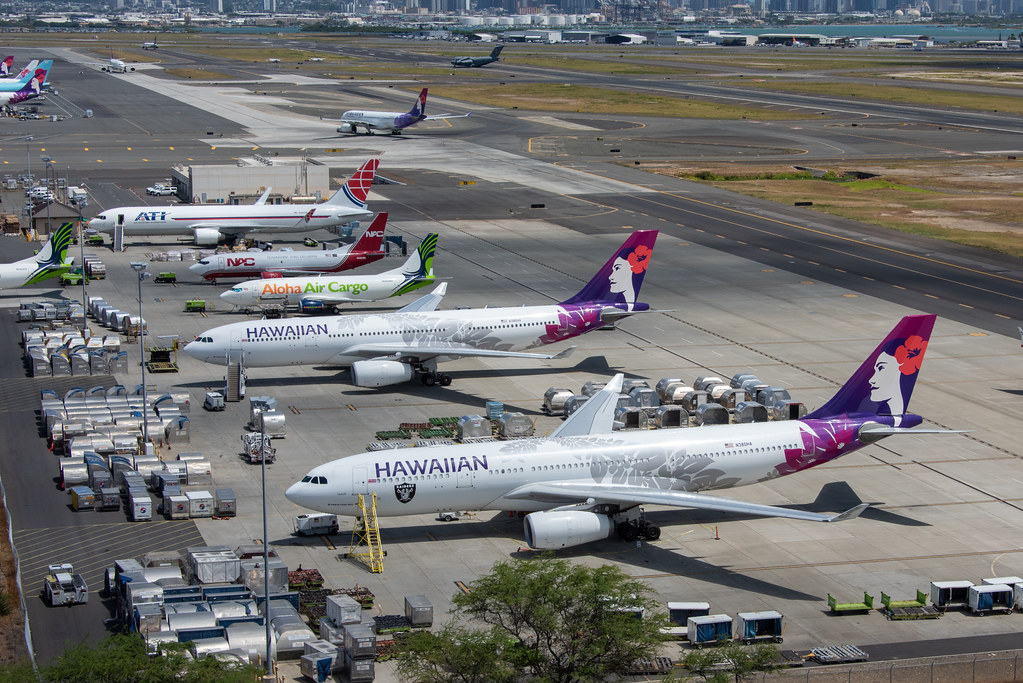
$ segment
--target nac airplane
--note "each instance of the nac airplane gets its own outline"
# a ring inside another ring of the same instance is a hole
[[[120,207],[107,210],[90,220],[89,227],[105,233],[113,233],[118,226],[123,226],[125,238],[137,236],[191,235],[197,245],[214,245],[222,241],[231,241],[240,236],[252,232],[294,233],[333,227],[344,223],[354,218],[371,214],[366,208],[366,199],[379,163],[379,159],[370,159],[326,202],[310,206],[295,204],[270,205],[257,202],[253,205],[196,205]]]
[[[17,81],[20,85],[15,90],[3,90],[4,86],[0,86],[0,106],[16,104],[39,97],[43,94],[49,69],[52,64],[52,60],[45,60],[27,79]]]
[[[67,249],[72,240],[74,223],[68,222],[61,225],[51,236],[47,243],[39,253],[12,263],[0,264],[0,289],[5,289],[32,286],[67,272],[73,263],[73,257],[66,255]]]
[[[367,135],[373,135],[375,131],[390,131],[392,135],[398,134],[404,129],[423,121],[468,117],[469,113],[462,115],[448,114],[427,116],[425,112],[428,88],[423,88],[420,93],[414,106],[407,113],[397,112],[359,110],[350,110],[343,113],[340,119],[335,119],[341,123],[336,132],[358,134],[359,127],[364,128]]]
[[[213,254],[188,267],[190,271],[215,284],[218,279],[227,279],[259,276],[265,278],[271,273],[287,276],[306,275],[312,273],[333,273],[351,269],[379,260],[387,254],[381,250],[386,224],[386,214],[379,214],[372,223],[353,244],[334,250],[258,252],[247,252],[243,254]]]
[[[517,352],[568,339],[602,327],[637,312],[648,311],[649,305],[636,301],[658,235],[656,230],[634,232],[580,292],[560,304],[435,311],[447,289],[444,282],[431,293],[395,312],[340,316],[312,321],[268,320],[232,323],[202,333],[183,350],[197,360],[220,365],[240,361],[247,367],[274,367],[305,364],[350,366],[353,384],[362,387],[378,387],[408,381],[417,373],[424,385],[450,385],[450,375],[436,373],[438,362],[468,356],[546,359],[565,358],[573,347],[554,355]]]
[[[324,275],[309,277],[272,278],[253,280],[241,283],[220,295],[222,300],[239,307],[255,306],[265,303],[279,303],[320,308],[347,302],[368,302],[403,295],[434,282],[433,263],[438,235],[433,233],[428,235],[402,266],[382,273],[362,276],[346,276]],[[387,213],[381,213],[382,218],[386,221]]]
[[[646,521],[639,505],[650,504],[833,523],[857,517],[870,504],[862,504],[837,515],[738,501],[705,492],[768,481],[822,464],[890,436],[961,432],[911,428],[921,424],[923,418],[906,412],[935,320],[935,315],[905,316],[837,393],[822,407],[798,420],[647,431],[611,431],[623,376],[619,374],[545,438],[457,445],[445,445],[350,455],[316,467],[285,492],[288,499],[302,507],[339,515],[358,516],[357,496],[375,494],[378,516],[399,516],[460,510],[529,511],[524,520],[525,540],[533,549],[560,549],[605,539],[616,533],[626,541],[659,538],[661,529]]]

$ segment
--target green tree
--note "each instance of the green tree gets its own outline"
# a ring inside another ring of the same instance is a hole
[[[771,644],[758,644],[750,646],[743,646],[732,640],[717,647],[700,650],[691,650],[682,658],[680,665],[692,676],[702,677],[708,683],[741,683],[753,677],[755,673],[772,671],[777,667],[778,649]]]
[[[151,683],[251,683],[258,678],[260,670],[255,667],[229,664],[210,657],[194,661],[184,654],[185,644],[168,647],[163,656],[150,656],[144,641],[139,634],[125,635],[108,636],[94,647],[80,643],[70,647],[51,665],[40,669],[44,678],[55,683],[135,683],[141,681]]]
[[[625,575],[619,568],[610,565],[594,568],[576,565],[547,553],[535,559],[497,563],[488,574],[471,583],[469,592],[454,595],[455,613],[483,623],[514,641],[514,645],[503,652],[502,658],[531,679],[559,683],[602,680],[626,673],[637,660],[653,657],[662,639],[660,629],[668,623],[663,613],[640,619],[622,608],[641,607],[650,612],[657,606],[646,585]]]
[[[400,678],[421,683],[444,683],[451,682],[474,683],[509,683],[517,678],[517,671],[504,657],[507,650],[515,644],[514,640],[495,630],[470,629],[456,624],[448,624],[437,632],[419,631],[409,633],[402,641],[402,656],[398,659],[397,670]]]

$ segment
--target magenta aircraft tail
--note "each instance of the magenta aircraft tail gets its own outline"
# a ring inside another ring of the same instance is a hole
[[[4,58],[2,62],[0,62],[0,77],[9,77],[11,74],[11,70],[13,66],[14,56],[12,55]]]
[[[843,414],[868,413],[883,415],[905,415],[935,322],[936,315],[915,315],[904,317],[834,396],[820,408],[808,415],[804,419],[819,419],[835,417]]]
[[[380,160],[375,158],[367,161],[350,177],[338,191],[327,200],[326,204],[353,207],[365,210],[367,197],[375,176]]]
[[[420,93],[415,104],[408,113],[409,115],[421,119],[426,117],[425,111],[428,89],[429,88],[423,88]]]
[[[636,302],[650,261],[658,233],[658,230],[642,230],[634,232],[578,294],[560,303],[568,305],[577,305],[596,302],[615,306],[630,311],[643,311],[649,309],[649,304]]]

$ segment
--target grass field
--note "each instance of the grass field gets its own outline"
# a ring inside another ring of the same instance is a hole
[[[210,80],[231,80],[236,78],[236,76],[210,70],[194,68],[169,68],[164,70],[164,73],[183,79]]]
[[[557,84],[528,84],[486,85],[475,84],[458,86],[439,86],[430,90],[438,96],[469,102],[516,109],[548,111],[581,111],[589,113],[618,114],[641,116],[661,116],[685,118],[732,119],[790,120],[808,118],[805,114],[710,102],[692,99],[658,96],[600,88]]]
[[[900,231],[933,237],[1023,258],[1023,195],[1018,184],[1019,162],[984,159],[939,164],[910,162],[878,166],[857,164],[855,168],[829,167],[837,176],[848,170],[866,171],[879,174],[875,178],[837,182],[795,174],[790,166],[736,168],[734,164],[693,166],[681,164],[652,169],[645,163],[645,169],[707,183],[725,189],[789,205],[795,202],[813,201],[812,209]]]
[[[279,59],[282,64],[296,64],[307,61],[311,58],[320,58],[325,63],[349,61],[352,57],[333,53],[290,49],[231,47],[220,47],[201,45],[189,46],[190,51],[222,59],[228,59],[247,62],[261,62],[265,63],[270,59]]]

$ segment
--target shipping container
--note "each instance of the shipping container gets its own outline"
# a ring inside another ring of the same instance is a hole
[[[411,595],[405,597],[404,603],[405,617],[412,626],[417,627],[430,627],[433,623],[433,608],[432,604],[425,595]]]
[[[71,488],[72,508],[76,511],[89,510],[94,509],[96,502],[95,494],[93,490],[86,486],[75,486]]]
[[[736,633],[736,638],[740,639],[747,645],[757,641],[768,640],[779,643],[783,642],[782,634],[783,630],[783,616],[776,611],[762,611],[760,612],[743,612],[737,614]]]
[[[129,494],[129,505],[131,509],[131,515],[132,521],[152,521],[153,505],[151,498],[147,495],[135,495]]]
[[[357,624],[361,622],[361,615],[362,609],[360,603],[350,596],[341,594],[339,595],[329,595],[326,599],[326,616],[335,627],[339,627],[351,624]]]
[[[732,640],[732,618],[724,614],[712,615],[690,617],[687,622],[688,636],[691,645],[697,648],[701,648],[705,645],[712,645]]]
[[[352,683],[361,683],[373,681],[375,677],[375,662],[373,658],[358,658],[352,655],[350,651],[345,649],[345,661],[343,673],[343,680]]]
[[[99,496],[99,509],[104,510],[120,510],[121,498],[119,489],[110,487],[100,489]]]
[[[990,584],[969,587],[968,604],[971,611],[976,614],[985,614],[996,611],[1003,611],[1007,614],[1011,613],[1014,605],[1014,592],[1011,586],[1004,584]]]
[[[498,435],[503,438],[520,438],[533,436],[534,432],[534,424],[532,420],[520,412],[505,412],[498,418],[497,423]]]
[[[237,509],[236,498],[233,489],[227,488],[215,489],[214,495],[215,503],[215,514],[220,517],[234,517],[237,513]]]
[[[376,654],[376,644],[377,638],[370,626],[361,624],[351,624],[344,627],[345,633],[344,646],[346,653],[350,655],[352,659],[358,660],[375,658]]]
[[[565,401],[572,396],[573,392],[567,388],[557,387],[549,387],[544,395],[542,407],[543,412],[548,415],[564,415]]]
[[[955,581],[933,582],[930,585],[930,599],[933,605],[941,609],[946,609],[951,606],[967,606],[969,599],[969,590],[974,584],[968,580]]]
[[[189,513],[192,518],[212,517],[214,509],[214,503],[212,494],[208,491],[186,491],[185,495],[189,502]]]

